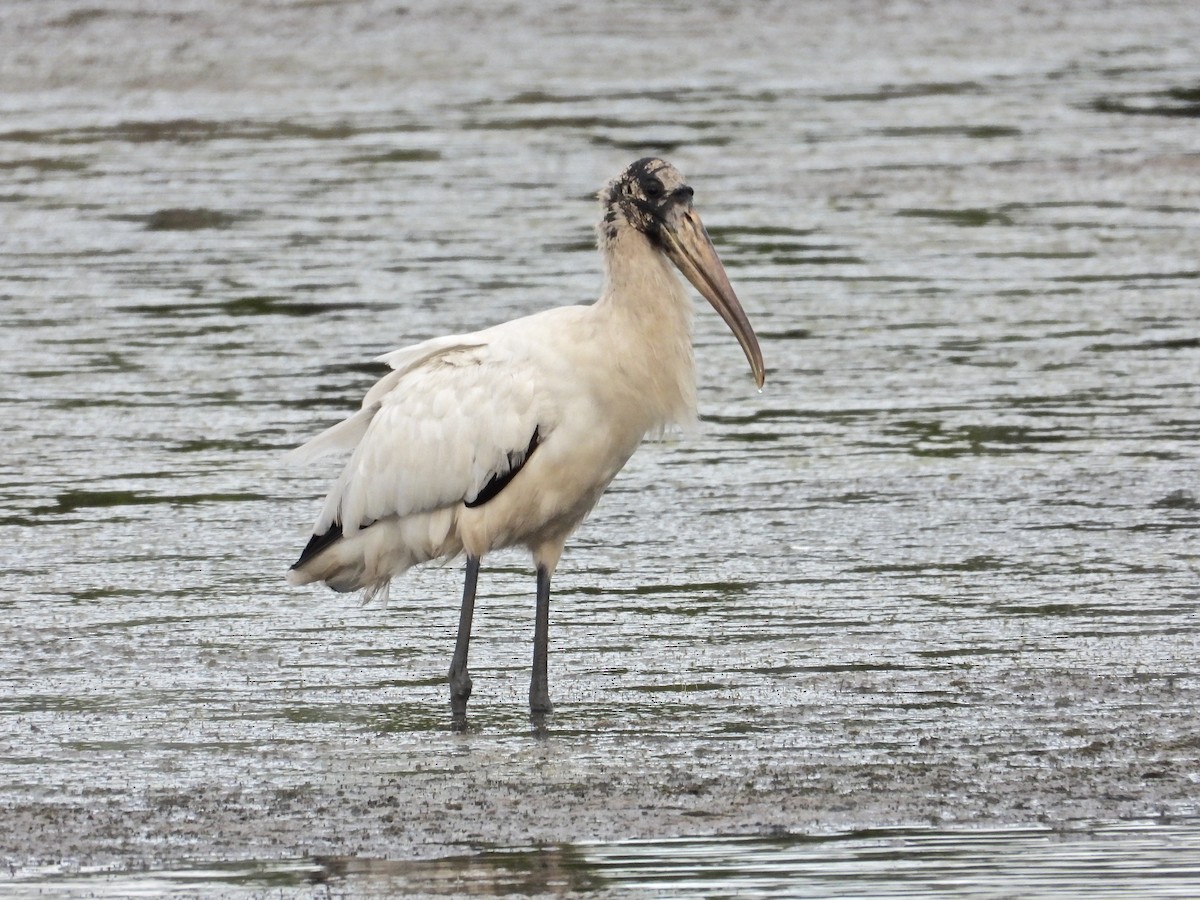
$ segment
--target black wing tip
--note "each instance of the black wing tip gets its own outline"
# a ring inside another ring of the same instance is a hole
[[[324,534],[312,536],[302,552],[298,560],[290,567],[294,570],[300,567],[334,543],[342,538],[343,530],[340,523],[334,523]]]
[[[528,461],[541,442],[540,425],[534,431],[524,455],[517,460],[515,454],[509,453],[509,460],[512,467],[507,472],[493,474],[474,499],[463,503],[468,508],[475,508],[483,505],[496,497],[512,480]]]

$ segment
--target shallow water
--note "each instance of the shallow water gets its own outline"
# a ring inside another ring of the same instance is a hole
[[[915,881],[949,877],[948,891],[1003,896],[983,869],[950,867],[941,851],[1026,861],[1029,840],[1088,855],[1053,887],[1096,893],[1106,866],[1171,873],[1155,889],[1194,893],[1200,771],[1198,377],[1196,241],[1200,217],[1198,9],[1179,1],[1122,10],[1088,2],[998,19],[974,5],[551,6],[528,0],[497,14],[416,4],[244,4],[178,3],[170,13],[49,1],[0,9],[0,211],[4,218],[0,327],[5,432],[0,485],[0,798],[11,887],[34,890],[80,873],[82,891],[264,889],[298,890],[332,858],[346,890],[447,891],[433,858],[487,872],[500,854],[547,846],[551,871],[581,853],[602,880],[526,885],[528,891],[642,890],[651,870],[666,872],[654,890],[779,893],[809,866],[862,878],[860,894],[884,892],[862,831],[907,849]],[[592,193],[633,157],[666,154],[692,179],[700,209],[761,338],[770,374],[760,395],[720,320],[698,304],[699,427],[641,450],[569,546],[555,583],[550,679],[557,710],[539,730],[525,713],[534,578],[520,553],[486,561],[471,652],[475,688],[467,734],[449,731],[444,677],[457,621],[460,566],[411,572],[384,609],[283,583],[336,466],[284,470],[279,455],[352,409],[378,372],[367,360],[399,344],[596,296]],[[751,885],[734,881],[743,861],[786,835],[780,863]]]

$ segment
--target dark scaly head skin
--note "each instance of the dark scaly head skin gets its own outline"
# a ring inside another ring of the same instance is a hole
[[[676,209],[690,207],[694,190],[687,185],[681,173],[670,164],[659,158],[647,157],[633,162],[621,174],[602,189],[598,196],[605,210],[601,228],[601,239],[610,243],[617,235],[622,222],[647,236],[655,245],[660,245],[660,231]]]

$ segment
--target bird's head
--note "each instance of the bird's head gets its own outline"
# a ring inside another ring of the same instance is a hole
[[[601,231],[610,239],[625,225],[643,234],[654,243],[659,244],[659,234],[666,221],[681,207],[687,208],[691,205],[693,190],[675,168],[664,160],[648,157],[634,162],[600,192],[599,198],[606,209]]]
[[[664,160],[648,157],[633,162],[598,194],[605,211],[600,228],[601,243],[611,245],[626,228],[640,233],[667,257],[720,314],[738,340],[749,362],[757,385],[761,388],[765,379],[765,370],[758,342],[701,220],[692,203],[694,193],[679,171]]]

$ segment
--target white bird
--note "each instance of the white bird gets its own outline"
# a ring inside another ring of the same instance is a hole
[[[297,462],[336,452],[353,451],[327,498],[307,546],[287,575],[293,586],[322,581],[335,591],[364,590],[365,598],[386,597],[391,579],[416,564],[466,554],[466,575],[457,640],[449,673],[452,713],[461,722],[471,690],[467,658],[480,559],[495,549],[523,545],[532,553],[537,579],[533,665],[529,700],[534,715],[548,711],[547,660],[550,582],[566,542],[647,434],[693,420],[696,413],[691,300],[669,263],[673,263],[721,315],[740,343],[760,389],[766,376],[758,342],[692,202],[693,191],[674,167],[658,158],[636,160],[597,195],[605,211],[597,233],[607,279],[596,303],[554,308],[476,332],[433,339],[378,357],[393,369],[369,390],[359,411],[289,454]]]

